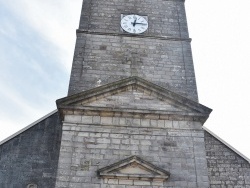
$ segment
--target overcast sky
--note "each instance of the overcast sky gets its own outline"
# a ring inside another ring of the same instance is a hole
[[[0,141],[57,108],[54,101],[67,95],[67,91],[75,41],[75,31],[78,27],[82,0],[0,0],[0,117]],[[245,155],[250,159],[250,110],[248,106],[250,102],[250,13],[250,0],[211,0],[207,1],[197,0],[185,0],[190,36],[192,40],[193,57],[196,74],[200,103],[214,109],[205,126]]]

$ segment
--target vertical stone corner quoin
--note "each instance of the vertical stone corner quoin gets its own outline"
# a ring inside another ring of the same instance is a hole
[[[121,178],[136,179],[141,180],[139,179],[150,180],[165,181],[170,177],[170,173],[167,171],[156,166],[149,162],[144,160],[141,158],[137,156],[132,156],[130,157],[125,159],[118,162],[102,168],[97,171],[98,176],[101,178],[117,179]]]
[[[63,98],[57,100],[56,104],[62,118],[63,120],[65,115],[72,115],[75,111],[78,114],[86,114],[86,112],[94,111],[117,112],[135,113],[148,114],[157,114],[170,116],[189,117],[194,118],[204,123],[207,119],[212,111],[213,110],[199,103],[182,96],[170,90],[166,89],[148,81],[138,77],[135,76],[117,81],[88,90]],[[147,94],[155,97],[160,103],[165,104],[170,104],[179,110],[171,111],[172,110],[152,109],[154,110],[143,109],[141,110],[136,108],[132,109],[133,108],[111,107],[90,106],[91,102],[95,102],[100,100],[108,96],[116,95],[122,92],[128,91],[130,89],[135,90],[139,90]]]

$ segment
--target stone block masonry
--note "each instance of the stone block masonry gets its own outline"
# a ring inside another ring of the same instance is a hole
[[[126,15],[131,14],[136,14],[148,17],[149,27],[148,31],[143,34],[144,36],[148,35],[153,36],[170,36],[180,38],[189,38],[188,32],[185,9],[183,0],[137,0],[135,1],[119,0],[120,1],[112,0],[101,1],[97,0],[83,0],[83,4],[79,28],[80,29],[92,32],[107,33],[121,33],[120,23],[122,14]]]
[[[179,41],[163,40],[148,38],[142,38],[123,36],[119,36],[103,35],[80,33],[77,40],[74,60],[69,88],[69,94],[75,93],[125,78],[132,76],[137,76],[143,78],[156,84],[172,90],[182,95],[197,101],[197,96],[194,71],[192,61],[191,50],[189,42],[185,41]],[[103,50],[103,46],[105,46],[105,50]]]
[[[132,76],[137,76],[174,91],[180,94],[196,101],[198,100],[190,43],[186,20],[185,8],[183,0],[171,0],[167,1],[159,0],[150,1],[146,0],[129,1],[125,0],[116,1],[112,0],[101,1],[97,0],[84,0],[79,29],[77,32],[77,39],[72,69],[69,87],[69,95],[98,86]],[[128,34],[122,31],[120,25],[121,15],[136,14],[148,17],[149,28],[145,33],[138,35],[134,35]]]
[[[118,187],[125,188],[139,188],[152,187],[156,188],[171,187],[187,188],[200,187],[209,187],[204,141],[204,133],[201,127],[201,123],[193,121],[178,121],[167,119],[147,119],[135,117],[115,117],[70,115],[66,115],[64,120],[61,147],[57,177],[56,188],[71,187],[81,187],[88,188],[92,187],[99,188],[103,187],[108,188]],[[113,179],[108,180],[102,179],[97,175],[97,170],[104,167],[131,156],[136,155],[170,172],[170,179],[162,184],[154,182],[124,179],[124,181]]]

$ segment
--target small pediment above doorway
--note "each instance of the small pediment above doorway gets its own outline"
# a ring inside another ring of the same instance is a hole
[[[170,173],[156,166],[149,162],[148,162],[137,156],[132,156],[128,158],[100,169],[98,170],[98,174],[101,178],[106,179],[120,179],[135,180],[150,181],[154,181],[161,182],[165,181],[170,177]]]

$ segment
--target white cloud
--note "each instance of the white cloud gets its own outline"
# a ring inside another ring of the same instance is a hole
[[[75,41],[75,31],[78,27],[79,20],[73,18],[79,17],[80,14],[81,0],[67,1],[69,0],[45,0],[41,1],[37,0],[20,0],[18,1],[5,1],[4,4],[17,16],[26,24],[27,24],[35,30],[42,36],[56,46],[59,50],[57,56],[59,58],[59,62],[61,62],[61,66],[64,66],[65,70],[70,71]]]
[[[13,133],[51,111],[55,109],[55,100],[59,97],[65,96],[67,87],[66,79],[61,77],[66,75],[57,75],[63,73],[55,69],[63,69],[66,73],[70,71],[75,41],[75,30],[77,29],[81,6],[81,0],[70,1],[66,0],[55,0],[51,1],[47,0],[42,1],[34,0],[30,1],[26,0],[17,0],[1,1],[1,7],[7,14],[2,16],[0,20],[1,21],[0,36],[5,39],[5,46],[2,40],[0,62],[1,66],[0,93],[0,97],[2,102],[0,107],[0,124],[6,128],[1,130],[0,140],[8,136],[10,132]],[[54,57],[55,61],[52,65],[48,65]],[[39,82],[35,83],[38,79],[40,77]],[[31,86],[32,82],[36,85]],[[55,63],[59,63],[56,67]],[[71,19],[75,17],[78,19]]]
[[[33,116],[35,114],[39,113],[39,109],[38,108],[35,112],[34,109],[30,103],[27,97],[26,99],[25,99],[19,95],[19,91],[17,91],[13,89],[6,85],[4,85],[1,81],[0,85],[0,89],[1,97],[5,97],[10,102],[15,104],[18,109],[18,107],[23,110],[21,112],[27,116]],[[3,108],[2,110],[4,110]],[[12,113],[11,115],[13,115]],[[11,117],[10,118],[11,120]]]

